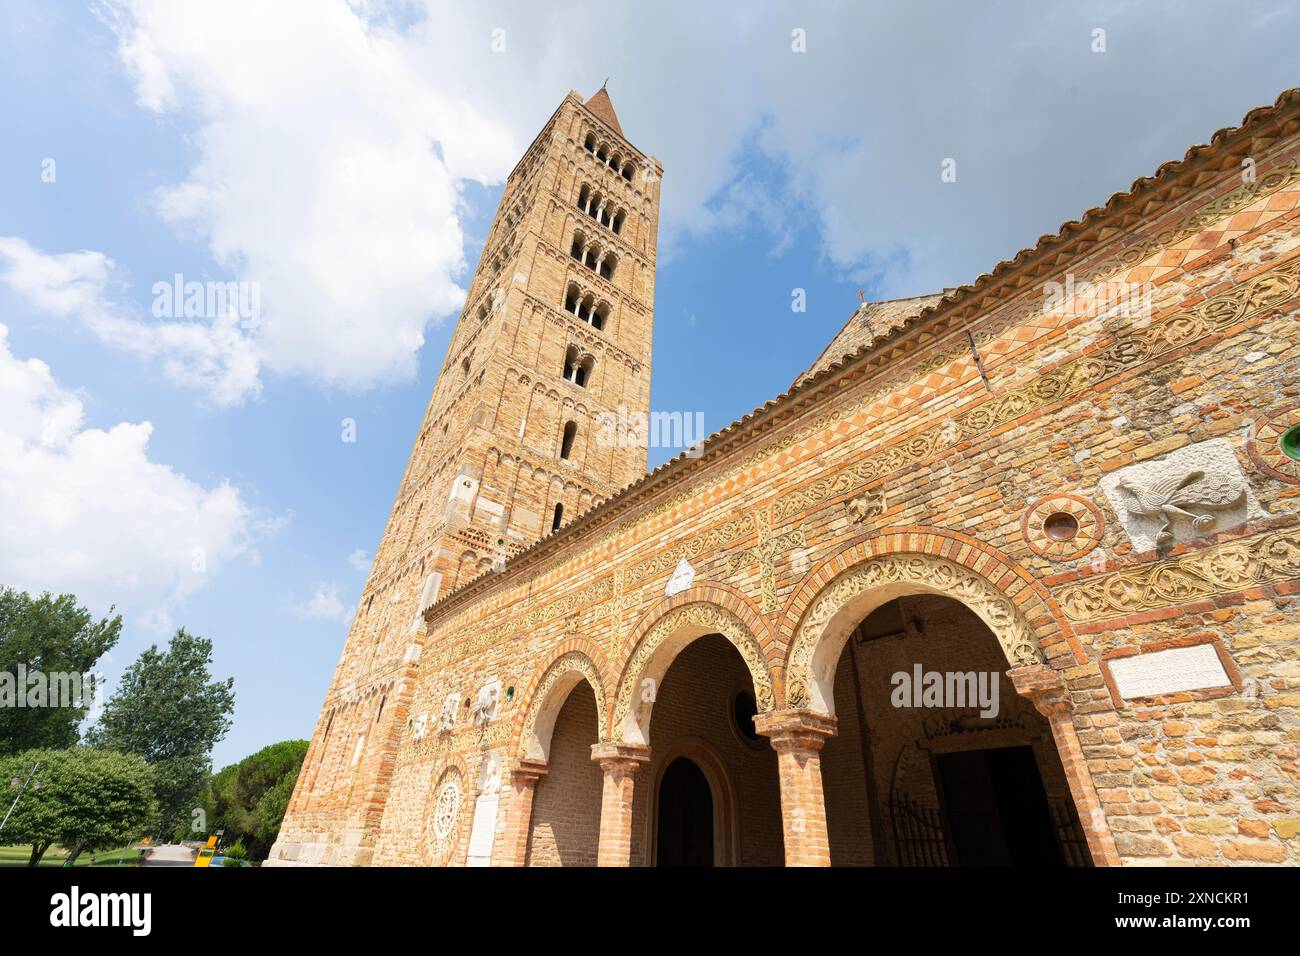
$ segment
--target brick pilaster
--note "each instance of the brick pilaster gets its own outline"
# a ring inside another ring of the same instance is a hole
[[[786,866],[829,866],[831,862],[820,761],[820,752],[827,738],[836,732],[836,720],[831,716],[808,710],[783,710],[757,716],[754,721],[758,732],[767,736],[777,752],[783,822],[785,860]]]
[[[649,746],[619,743],[603,743],[592,746],[592,759],[599,764],[603,772],[602,799],[597,866],[630,866],[631,837],[635,775],[638,769],[649,760]]]
[[[548,772],[546,764],[542,761],[525,758],[520,760],[511,775],[511,793],[505,828],[501,857],[497,865],[508,867],[522,867],[526,865],[535,791]]]
[[[1086,763],[1073,721],[1069,694],[1060,673],[1047,665],[1039,664],[1010,669],[1008,674],[1018,694],[1031,701],[1036,709],[1048,720],[1058,753],[1085,836],[1094,865],[1119,866],[1121,860]]]

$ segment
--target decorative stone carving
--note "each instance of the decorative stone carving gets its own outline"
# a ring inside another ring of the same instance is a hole
[[[1186,346],[1213,332],[1228,327],[1300,293],[1300,258],[1145,327],[1116,337],[1110,345],[1097,352],[1070,361],[949,420],[940,421],[898,443],[871,454],[843,470],[821,478],[784,496],[775,507],[775,519],[781,520],[825,500],[901,470],[927,458],[946,447],[955,420],[961,441],[973,440],[1000,425],[1087,390],[1116,375],[1147,362],[1167,352]]]
[[[849,499],[844,504],[845,508],[854,523],[864,523],[868,518],[878,516],[883,513],[886,508],[885,493],[882,488],[870,491],[866,491],[859,495]]]
[[[775,573],[776,560],[781,554],[805,545],[805,537],[802,528],[790,529],[773,534],[770,515],[763,509],[752,513],[757,542],[754,547],[738,551],[728,556],[728,573],[733,575],[746,566],[755,563],[759,565],[762,608],[764,613],[774,613],[779,607]]]
[[[445,700],[441,712],[438,724],[439,730],[444,733],[449,733],[454,729],[460,702],[460,693],[454,693]]]
[[[679,562],[673,574],[669,579],[665,588],[665,595],[671,596],[686,590],[690,588],[695,576],[695,568],[683,557]]]
[[[432,865],[438,866],[445,865],[455,849],[459,831],[460,806],[463,798],[463,784],[459,770],[453,767],[445,772],[436,788],[427,823]]]
[[[1022,520],[1022,533],[1030,549],[1041,556],[1058,561],[1072,560],[1090,552],[1100,543],[1104,529],[1104,521],[1097,507],[1082,497],[1071,494],[1059,493],[1040,498],[1029,506]]]
[[[1256,465],[1272,477],[1288,483],[1300,484],[1300,460],[1287,456],[1282,447],[1283,437],[1292,429],[1300,426],[1300,406],[1274,410],[1255,422],[1251,430],[1247,446],[1248,453]]]
[[[1231,593],[1254,587],[1300,578],[1300,529],[1291,528],[1183,555],[1174,560],[1157,562],[1126,569],[1065,586],[1057,594],[1059,604],[1069,619],[1082,622],[1096,620],[1185,603],[1218,594]]]
[[[776,702],[770,675],[759,644],[740,620],[724,609],[713,604],[687,604],[668,612],[644,634],[627,664],[616,702],[613,726],[615,734],[621,734],[632,706],[632,699],[638,688],[649,663],[665,640],[681,629],[689,627],[708,633],[721,633],[736,647],[750,672],[758,711],[762,713],[771,710]]]
[[[472,712],[473,721],[477,725],[484,725],[491,721],[496,715],[500,700],[502,688],[500,680],[492,680],[483,686],[478,692]]]
[[[1105,477],[1099,485],[1117,514],[1136,551],[1143,552],[1231,528],[1265,516],[1248,487],[1230,442],[1220,437],[1186,446],[1161,457],[1123,468]]]
[[[787,705],[799,709],[810,705],[813,657],[831,619],[854,598],[873,590],[901,584],[914,586],[914,592],[930,591],[959,600],[976,613],[993,632],[1012,666],[1040,663],[1042,657],[1031,628],[1008,597],[983,577],[949,560],[925,554],[909,553],[875,558],[849,570],[831,582],[814,601],[796,633],[787,674]]]

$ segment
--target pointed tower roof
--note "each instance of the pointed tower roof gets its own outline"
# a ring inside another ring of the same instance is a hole
[[[604,85],[584,103],[594,114],[613,128],[620,136],[624,135],[622,129],[605,86]]]

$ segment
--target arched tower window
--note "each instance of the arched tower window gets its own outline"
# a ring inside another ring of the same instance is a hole
[[[557,503],[554,510],[553,519],[551,529],[552,532],[557,531],[560,527],[563,517],[563,503]]]
[[[560,452],[560,458],[567,461],[571,455],[577,431],[577,422],[570,420],[564,424]]]
[[[571,345],[566,350],[563,369],[563,378],[581,387],[586,387],[594,364],[594,356],[585,353],[577,346]]]

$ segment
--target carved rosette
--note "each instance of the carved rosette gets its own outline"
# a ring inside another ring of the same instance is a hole
[[[433,792],[433,800],[426,823],[426,841],[430,848],[431,864],[435,866],[446,865],[458,843],[461,820],[461,806],[464,795],[464,785],[459,768],[451,767],[444,772]]]
[[[1275,410],[1258,420],[1252,429],[1247,446],[1249,456],[1258,467],[1273,478],[1289,483],[1300,484],[1300,461],[1290,457],[1282,450],[1282,436],[1293,427],[1300,425],[1300,406]]]
[[[533,692],[522,725],[518,746],[521,755],[527,757],[528,743],[533,736],[540,711],[551,691],[562,676],[574,672],[580,673],[592,687],[596,697],[598,708],[602,713],[605,705],[605,691],[595,666],[587,656],[577,651],[572,651],[562,656],[551,664],[540,682]],[[604,742],[607,736],[602,722],[598,729],[599,741]]]
[[[902,583],[915,584],[918,591],[929,591],[959,600],[977,614],[993,632],[1012,666],[1041,663],[1042,656],[1029,625],[1017,611],[1010,599],[982,576],[949,560],[925,554],[909,553],[872,559],[846,572],[831,582],[813,603],[797,632],[787,675],[787,704],[792,707],[803,707],[809,704],[812,660],[827,626],[833,617],[853,599],[872,590]]]
[[[1040,498],[1029,506],[1022,519],[1022,533],[1029,548],[1037,554],[1050,560],[1063,561],[1076,559],[1090,552],[1100,543],[1104,530],[1104,520],[1098,508],[1086,499],[1073,494],[1057,493]],[[1052,527],[1048,527],[1048,519],[1064,514],[1074,520],[1076,528],[1070,537],[1054,536]]]
[[[683,627],[703,628],[705,633],[720,633],[737,648],[752,678],[757,708],[760,713],[770,711],[776,702],[770,674],[758,642],[739,619],[721,607],[710,604],[699,603],[686,605],[669,612],[646,632],[626,665],[616,704],[613,727],[615,734],[620,734],[631,709],[632,698],[650,661],[663,642]]]

